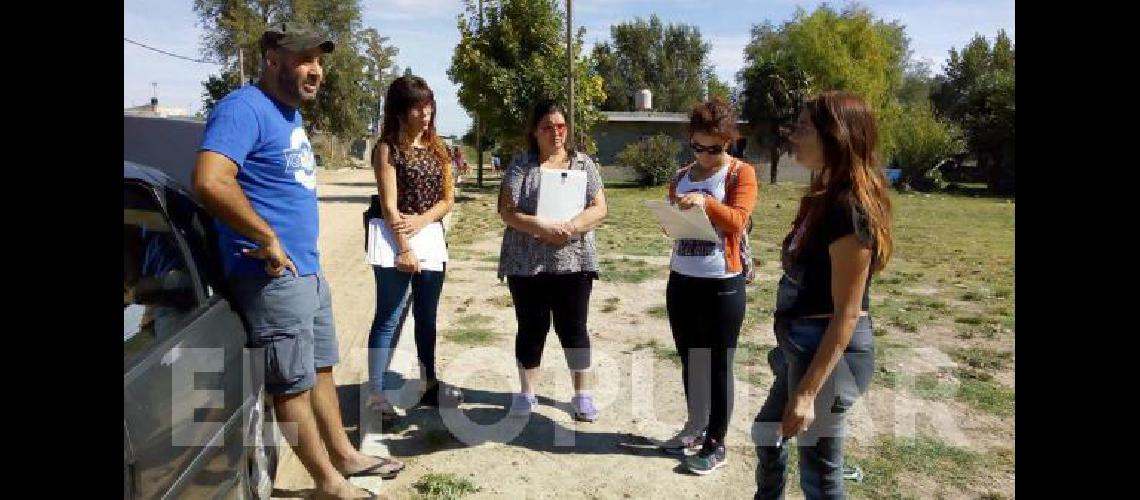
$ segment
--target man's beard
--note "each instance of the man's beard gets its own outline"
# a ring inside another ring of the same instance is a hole
[[[305,96],[302,90],[301,80],[295,76],[295,74],[289,71],[283,71],[278,74],[277,81],[279,90],[291,98],[298,101],[308,101],[315,98],[315,93],[310,96]],[[319,89],[319,84],[317,88]]]

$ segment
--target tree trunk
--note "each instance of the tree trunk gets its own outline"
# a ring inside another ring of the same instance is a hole
[[[779,158],[779,149],[777,145],[771,145],[769,149],[770,173],[770,183],[774,185],[777,184],[777,174]]]

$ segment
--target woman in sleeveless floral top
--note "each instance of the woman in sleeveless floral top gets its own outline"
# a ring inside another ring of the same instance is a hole
[[[443,231],[441,220],[451,209],[454,202],[454,185],[450,167],[451,159],[435,128],[435,100],[431,90],[421,77],[405,76],[394,81],[389,87],[385,101],[385,120],[372,157],[384,220],[389,224],[396,247],[395,267],[373,266],[377,287],[377,307],[369,338],[369,390],[368,406],[389,419],[397,416],[383,389],[383,375],[387,371],[409,305],[413,308],[417,354],[426,388],[417,406],[457,405],[462,397],[458,389],[439,382],[435,368],[436,315],[447,263],[439,264],[439,269],[424,269],[437,264],[420,261],[408,241],[421,230]]]

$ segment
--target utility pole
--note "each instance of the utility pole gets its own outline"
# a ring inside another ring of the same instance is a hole
[[[238,87],[240,88],[245,83],[244,66],[243,49],[239,46],[238,50],[239,62],[239,83]]]
[[[574,106],[575,101],[574,96],[574,67],[572,27],[572,0],[566,0],[567,18],[567,52],[569,99],[567,105],[568,114],[567,119],[568,124],[567,131],[568,137],[567,146],[569,150],[573,151],[575,147]]]
[[[475,134],[475,145],[477,152],[477,187],[483,188],[483,156],[482,133],[482,124],[477,112],[474,122]],[[482,36],[483,26],[483,0],[479,0],[479,10],[478,14],[479,24],[479,35]]]

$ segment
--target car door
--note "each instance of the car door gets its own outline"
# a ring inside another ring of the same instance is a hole
[[[193,497],[227,489],[236,479],[235,469],[241,457],[226,459],[223,444],[240,451],[240,438],[225,440],[225,430],[242,403],[244,330],[228,306],[210,298],[180,230],[173,224],[154,186],[130,181],[124,183],[124,334],[125,352],[124,375],[124,413],[133,461],[132,491],[136,498]]]
[[[243,323],[224,295],[223,272],[212,218],[183,190],[167,186],[160,190],[160,197],[167,215],[187,250],[196,270],[197,284],[204,297],[198,318],[187,328],[200,337],[200,344],[214,346],[211,351],[203,351],[214,365],[196,373],[197,390],[222,390],[222,407],[192,407],[202,417],[197,420],[222,423],[222,427],[213,437],[213,445],[207,448],[199,459],[197,468],[186,478],[186,495],[193,496],[199,493],[215,497],[238,485],[240,472],[247,464],[250,443],[245,442],[250,407],[258,402],[256,389],[262,384],[261,372],[250,367],[245,346],[247,339]],[[214,372],[220,359],[222,370]]]

